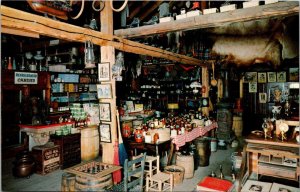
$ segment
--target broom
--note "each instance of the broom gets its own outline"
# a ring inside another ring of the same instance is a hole
[[[128,159],[128,156],[124,145],[123,140],[121,133],[121,130],[120,123],[118,110],[116,110],[117,118],[118,131],[119,151],[119,159],[120,165],[122,165],[123,166],[126,159]]]

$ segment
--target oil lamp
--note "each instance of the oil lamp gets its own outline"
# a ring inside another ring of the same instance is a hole
[[[86,41],[85,44],[85,51],[84,49],[85,55],[85,59],[84,57],[85,65],[85,69],[89,69],[97,67],[95,65],[95,58],[94,54],[93,45],[91,41]]]

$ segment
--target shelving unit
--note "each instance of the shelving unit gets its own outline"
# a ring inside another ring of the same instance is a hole
[[[87,74],[69,73],[65,73],[51,72],[51,102],[55,101],[58,103],[59,111],[69,111],[69,107],[71,103],[75,103],[98,102],[97,93],[97,89],[96,84],[98,80],[96,79],[98,78],[96,74]]]
[[[262,138],[256,138],[253,136],[249,136],[246,140],[247,143],[248,169],[250,173],[252,171],[257,173],[257,179],[259,179],[259,176],[264,175],[292,180],[299,181],[299,172],[298,170],[300,166],[299,164],[300,160],[299,151],[299,145],[295,142],[284,142],[273,140],[265,140]]]

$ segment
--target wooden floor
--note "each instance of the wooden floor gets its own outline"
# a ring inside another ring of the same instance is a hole
[[[30,178],[14,178],[12,174],[12,170],[13,164],[12,165],[13,158],[8,160],[2,161],[2,177],[1,179],[2,185],[1,191],[60,191],[61,187],[61,177],[63,173],[63,170],[57,170],[53,172],[46,175],[33,174]],[[194,177],[190,179],[184,179],[183,183],[178,185],[174,187],[174,191],[194,191],[197,183],[203,178],[208,175],[213,171],[218,175],[219,173],[219,165],[223,165],[223,171],[224,175],[230,177],[231,167],[231,160],[230,156],[234,150],[231,148],[229,146],[227,150],[218,150],[217,152],[213,152],[210,157],[210,161],[209,166],[203,167],[198,167],[194,174]]]

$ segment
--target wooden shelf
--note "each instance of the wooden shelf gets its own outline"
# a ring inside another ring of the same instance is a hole
[[[299,153],[299,145],[293,145],[290,143],[280,142],[272,140],[265,140],[259,137],[249,136],[246,138],[247,146],[246,150],[247,152],[248,170],[250,174],[252,171],[257,173],[257,175],[265,175],[282,178],[290,180],[298,180],[297,171],[299,167],[299,162],[300,158]],[[290,164],[286,163],[288,159],[294,162]]]
[[[193,17],[189,17],[184,19],[161,23],[154,25],[143,26],[135,28],[121,29],[114,31],[114,34],[120,37],[129,38],[139,37],[164,33],[179,31],[183,31],[199,29],[203,28],[220,27],[233,23],[270,18],[285,17],[299,14],[299,1],[284,1],[286,2],[281,2],[249,8],[239,9],[232,11],[203,15]]]

